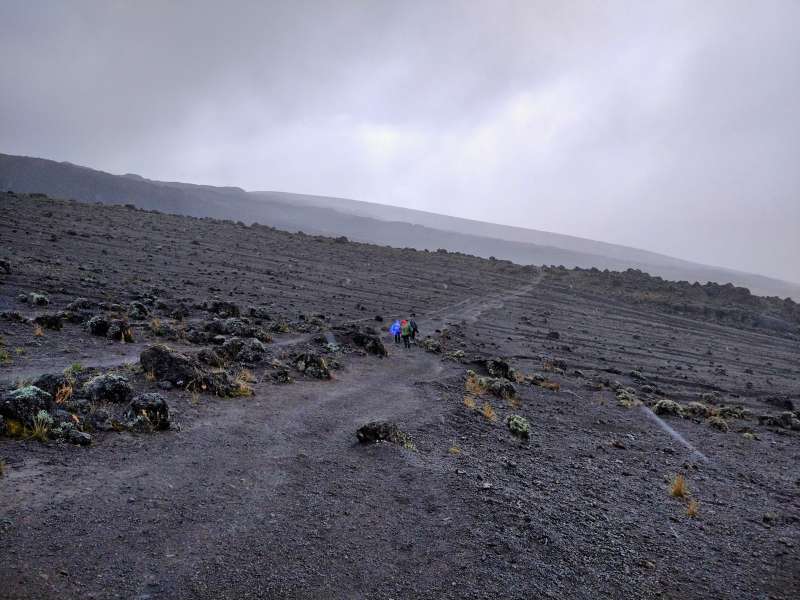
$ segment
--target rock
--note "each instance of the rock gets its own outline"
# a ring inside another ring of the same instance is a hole
[[[66,377],[62,374],[42,374],[32,381],[32,385],[48,393],[54,400],[60,389],[67,387],[69,383]]]
[[[646,377],[638,370],[632,370],[629,374],[632,379],[640,381],[646,381]]]
[[[252,318],[270,321],[272,320],[271,313],[269,308],[265,306],[257,306],[249,308],[249,314]]]
[[[267,349],[261,341],[255,338],[249,338],[243,342],[242,346],[237,355],[236,359],[242,362],[251,364],[261,362],[266,354]]]
[[[413,443],[410,437],[399,429],[396,424],[389,422],[371,422],[364,425],[356,431],[356,435],[360,443],[374,443],[380,441],[387,441],[402,446],[406,448],[413,449]]]
[[[9,261],[4,259],[0,259],[0,273],[5,274],[10,274],[11,272],[11,266]]]
[[[78,430],[75,426],[74,422],[70,421],[63,421],[56,427],[51,429],[48,433],[50,437],[57,439],[61,439],[68,443],[83,446],[87,446],[91,444],[93,438],[89,434]]]
[[[188,306],[183,303],[179,303],[170,313],[170,317],[176,320],[181,321],[189,316],[190,312]]]
[[[225,319],[215,319],[204,326],[205,330],[216,334],[231,335],[244,338],[249,337],[254,337],[258,329],[247,321],[240,318],[229,318]]]
[[[782,410],[787,411],[795,411],[795,406],[793,402],[790,398],[786,397],[781,397],[775,396],[773,397],[769,397],[762,399],[763,402],[770,405]]]
[[[271,379],[277,383],[286,384],[293,383],[293,379],[288,369],[286,368],[279,368],[270,375]]]
[[[377,356],[384,357],[388,355],[387,349],[378,335],[364,332],[356,331],[350,336],[354,345],[363,348],[368,352]]]
[[[88,330],[92,335],[101,336],[105,336],[108,332],[110,325],[109,321],[102,315],[97,315],[90,318],[86,325]]]
[[[705,418],[711,417],[714,411],[711,407],[699,402],[689,402],[684,409],[687,414],[698,417]]]
[[[204,348],[198,352],[197,356],[198,360],[207,365],[216,368],[224,367],[225,361],[224,359],[216,350],[208,348]]]
[[[684,417],[684,409],[677,402],[667,399],[661,399],[653,406],[653,412],[658,415],[665,416],[673,416]]]
[[[513,436],[528,440],[530,432],[528,420],[519,415],[510,415],[506,420],[506,425]]]
[[[65,310],[71,312],[79,312],[91,309],[95,306],[95,303],[85,298],[80,297],[68,304]]]
[[[94,377],[85,383],[83,387],[84,392],[93,402],[104,401],[115,403],[122,403],[130,401],[133,394],[133,389],[125,377],[112,373],[106,373]]]
[[[330,379],[331,375],[327,363],[324,358],[314,353],[303,353],[294,357],[294,365],[296,369],[307,376],[319,379]]]
[[[800,431],[800,421],[794,413],[787,411],[776,416],[766,415],[759,416],[759,423],[768,426]]]
[[[54,313],[52,314],[45,314],[39,315],[34,318],[34,323],[35,323],[46,329],[54,330],[58,331],[62,329],[63,325],[63,317],[59,314]]]
[[[128,315],[131,319],[138,320],[142,320],[148,317],[149,313],[149,309],[141,302],[137,301],[133,301],[130,305],[128,309]]]
[[[139,417],[145,417],[154,431],[166,430],[170,428],[169,413],[169,409],[166,401],[162,395],[157,393],[145,393],[135,396],[129,406],[126,413],[126,418],[132,421]]]
[[[132,331],[128,323],[125,319],[112,319],[109,324],[109,327],[106,334],[107,338],[117,341],[133,342],[133,336]]]
[[[240,310],[238,306],[232,302],[217,300],[212,302],[208,307],[208,311],[223,317],[236,317],[240,316]]]
[[[52,406],[52,396],[40,388],[33,386],[26,386],[16,390],[6,393],[0,402],[0,414],[7,419],[18,421],[27,426],[32,428],[34,421],[34,417],[41,411],[48,411]]]
[[[159,344],[146,348],[140,355],[140,363],[144,371],[153,373],[158,380],[165,380],[182,387],[197,378],[203,372],[198,362],[186,355],[163,345]]]
[[[557,340],[561,338],[559,332],[555,331],[549,331],[547,335],[547,339],[553,340]]]
[[[442,351],[441,345],[439,341],[431,337],[427,337],[419,342],[419,345],[425,350],[429,352],[436,353],[441,353]]]
[[[50,302],[49,298],[46,295],[32,292],[28,296],[28,301],[31,305],[38,306],[47,306]]]
[[[510,380],[515,380],[516,376],[515,370],[504,360],[499,358],[493,358],[486,361],[486,368],[490,376],[494,377],[498,377]]]

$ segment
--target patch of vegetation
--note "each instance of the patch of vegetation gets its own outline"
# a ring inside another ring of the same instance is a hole
[[[42,326],[38,324],[37,323],[34,327],[34,336],[37,337],[43,337],[44,335],[44,330]]]
[[[484,402],[481,411],[484,417],[488,420],[494,422],[498,418],[492,406],[489,402]]]
[[[687,516],[691,518],[696,518],[699,513],[699,502],[693,499],[688,502],[687,506],[686,511]]]
[[[688,489],[685,478],[682,474],[677,474],[674,478],[670,486],[669,492],[671,496],[678,498],[684,498],[688,496]]]
[[[47,441],[49,432],[53,424],[53,419],[47,411],[41,409],[33,418],[33,427],[28,436],[42,442]]]
[[[460,454],[461,454],[461,450],[459,446],[455,445],[454,445],[450,447],[448,451],[450,455],[456,456]]]
[[[73,393],[73,386],[68,383],[60,387],[57,389],[54,400],[56,404],[62,404],[67,401],[72,397]]]
[[[6,463],[4,459],[0,458],[0,477],[4,477],[6,468]]]
[[[510,415],[506,421],[507,427],[513,436],[523,439],[528,439],[530,434],[529,422],[523,417],[519,415]]]

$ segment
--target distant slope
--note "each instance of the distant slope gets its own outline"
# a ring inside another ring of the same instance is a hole
[[[439,248],[487,257],[492,256],[522,264],[542,264],[615,270],[634,268],[672,280],[728,282],[750,288],[754,293],[800,299],[800,285],[761,276],[701,265],[638,249],[552,233],[485,223],[419,211],[343,199],[278,192],[247,192],[239,188],[152,181],[137,175],[115,175],[71,164],[43,159],[0,154],[0,190],[47,194],[51,196],[93,202],[125,204],[177,214],[255,222],[286,230],[336,236],[344,235],[353,240],[400,247],[435,250]]]

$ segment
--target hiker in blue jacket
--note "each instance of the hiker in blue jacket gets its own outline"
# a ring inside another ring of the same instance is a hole
[[[389,331],[393,334],[395,343],[399,345],[401,338],[401,324],[399,320],[395,320],[392,324]]]

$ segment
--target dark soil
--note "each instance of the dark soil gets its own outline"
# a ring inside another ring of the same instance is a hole
[[[94,432],[91,447],[0,437],[0,598],[796,598],[800,592],[800,432],[757,417],[779,415],[800,407],[800,340],[792,324],[793,306],[780,313],[785,327],[760,318],[731,318],[738,311],[765,311],[774,306],[735,296],[709,310],[681,310],[685,288],[672,299],[660,281],[658,301],[643,301],[629,287],[642,276],[625,277],[625,286],[607,286],[608,274],[525,267],[449,253],[428,253],[337,241],[226,222],[21,196],[0,196],[0,259],[8,260],[10,274],[0,269],[0,310],[21,313],[0,319],[0,386],[6,391],[42,373],[56,373],[81,362],[80,378],[108,371],[125,374],[137,392],[160,392],[169,401],[172,427],[160,433]],[[266,358],[254,364],[229,364],[230,371],[248,367],[254,376],[253,396],[226,398],[160,387],[137,365],[141,349],[160,342],[189,353],[221,346],[187,340],[187,332],[211,322],[213,300],[233,302],[252,325],[271,332]],[[97,305],[88,313],[129,319],[134,343],[92,336],[79,321],[36,337],[30,317],[62,311],[79,296]],[[503,357],[519,376],[517,398],[504,399],[464,388],[467,368],[486,375],[485,359]],[[404,350],[382,328],[412,313],[442,351]],[[376,328],[389,352],[384,358],[341,343],[334,333],[351,324]],[[356,430],[372,421],[393,421],[414,445],[358,443]],[[304,353],[322,355],[333,370],[329,381],[296,371],[291,357]],[[504,421],[511,414],[524,416],[531,427],[528,441],[511,435]],[[724,415],[725,432],[704,417],[689,415],[691,401]],[[687,416],[655,416],[651,409],[664,398],[678,402]],[[685,476],[690,498],[671,497],[669,484],[678,473]],[[174,340],[155,335],[153,318],[176,329]],[[273,361],[289,370],[294,383],[275,383]],[[127,308],[136,300],[148,307],[147,318],[131,319]],[[49,298],[45,307],[18,300],[34,291]],[[699,503],[696,517],[686,515],[689,498]],[[188,308],[181,320],[171,316],[179,305]]]

